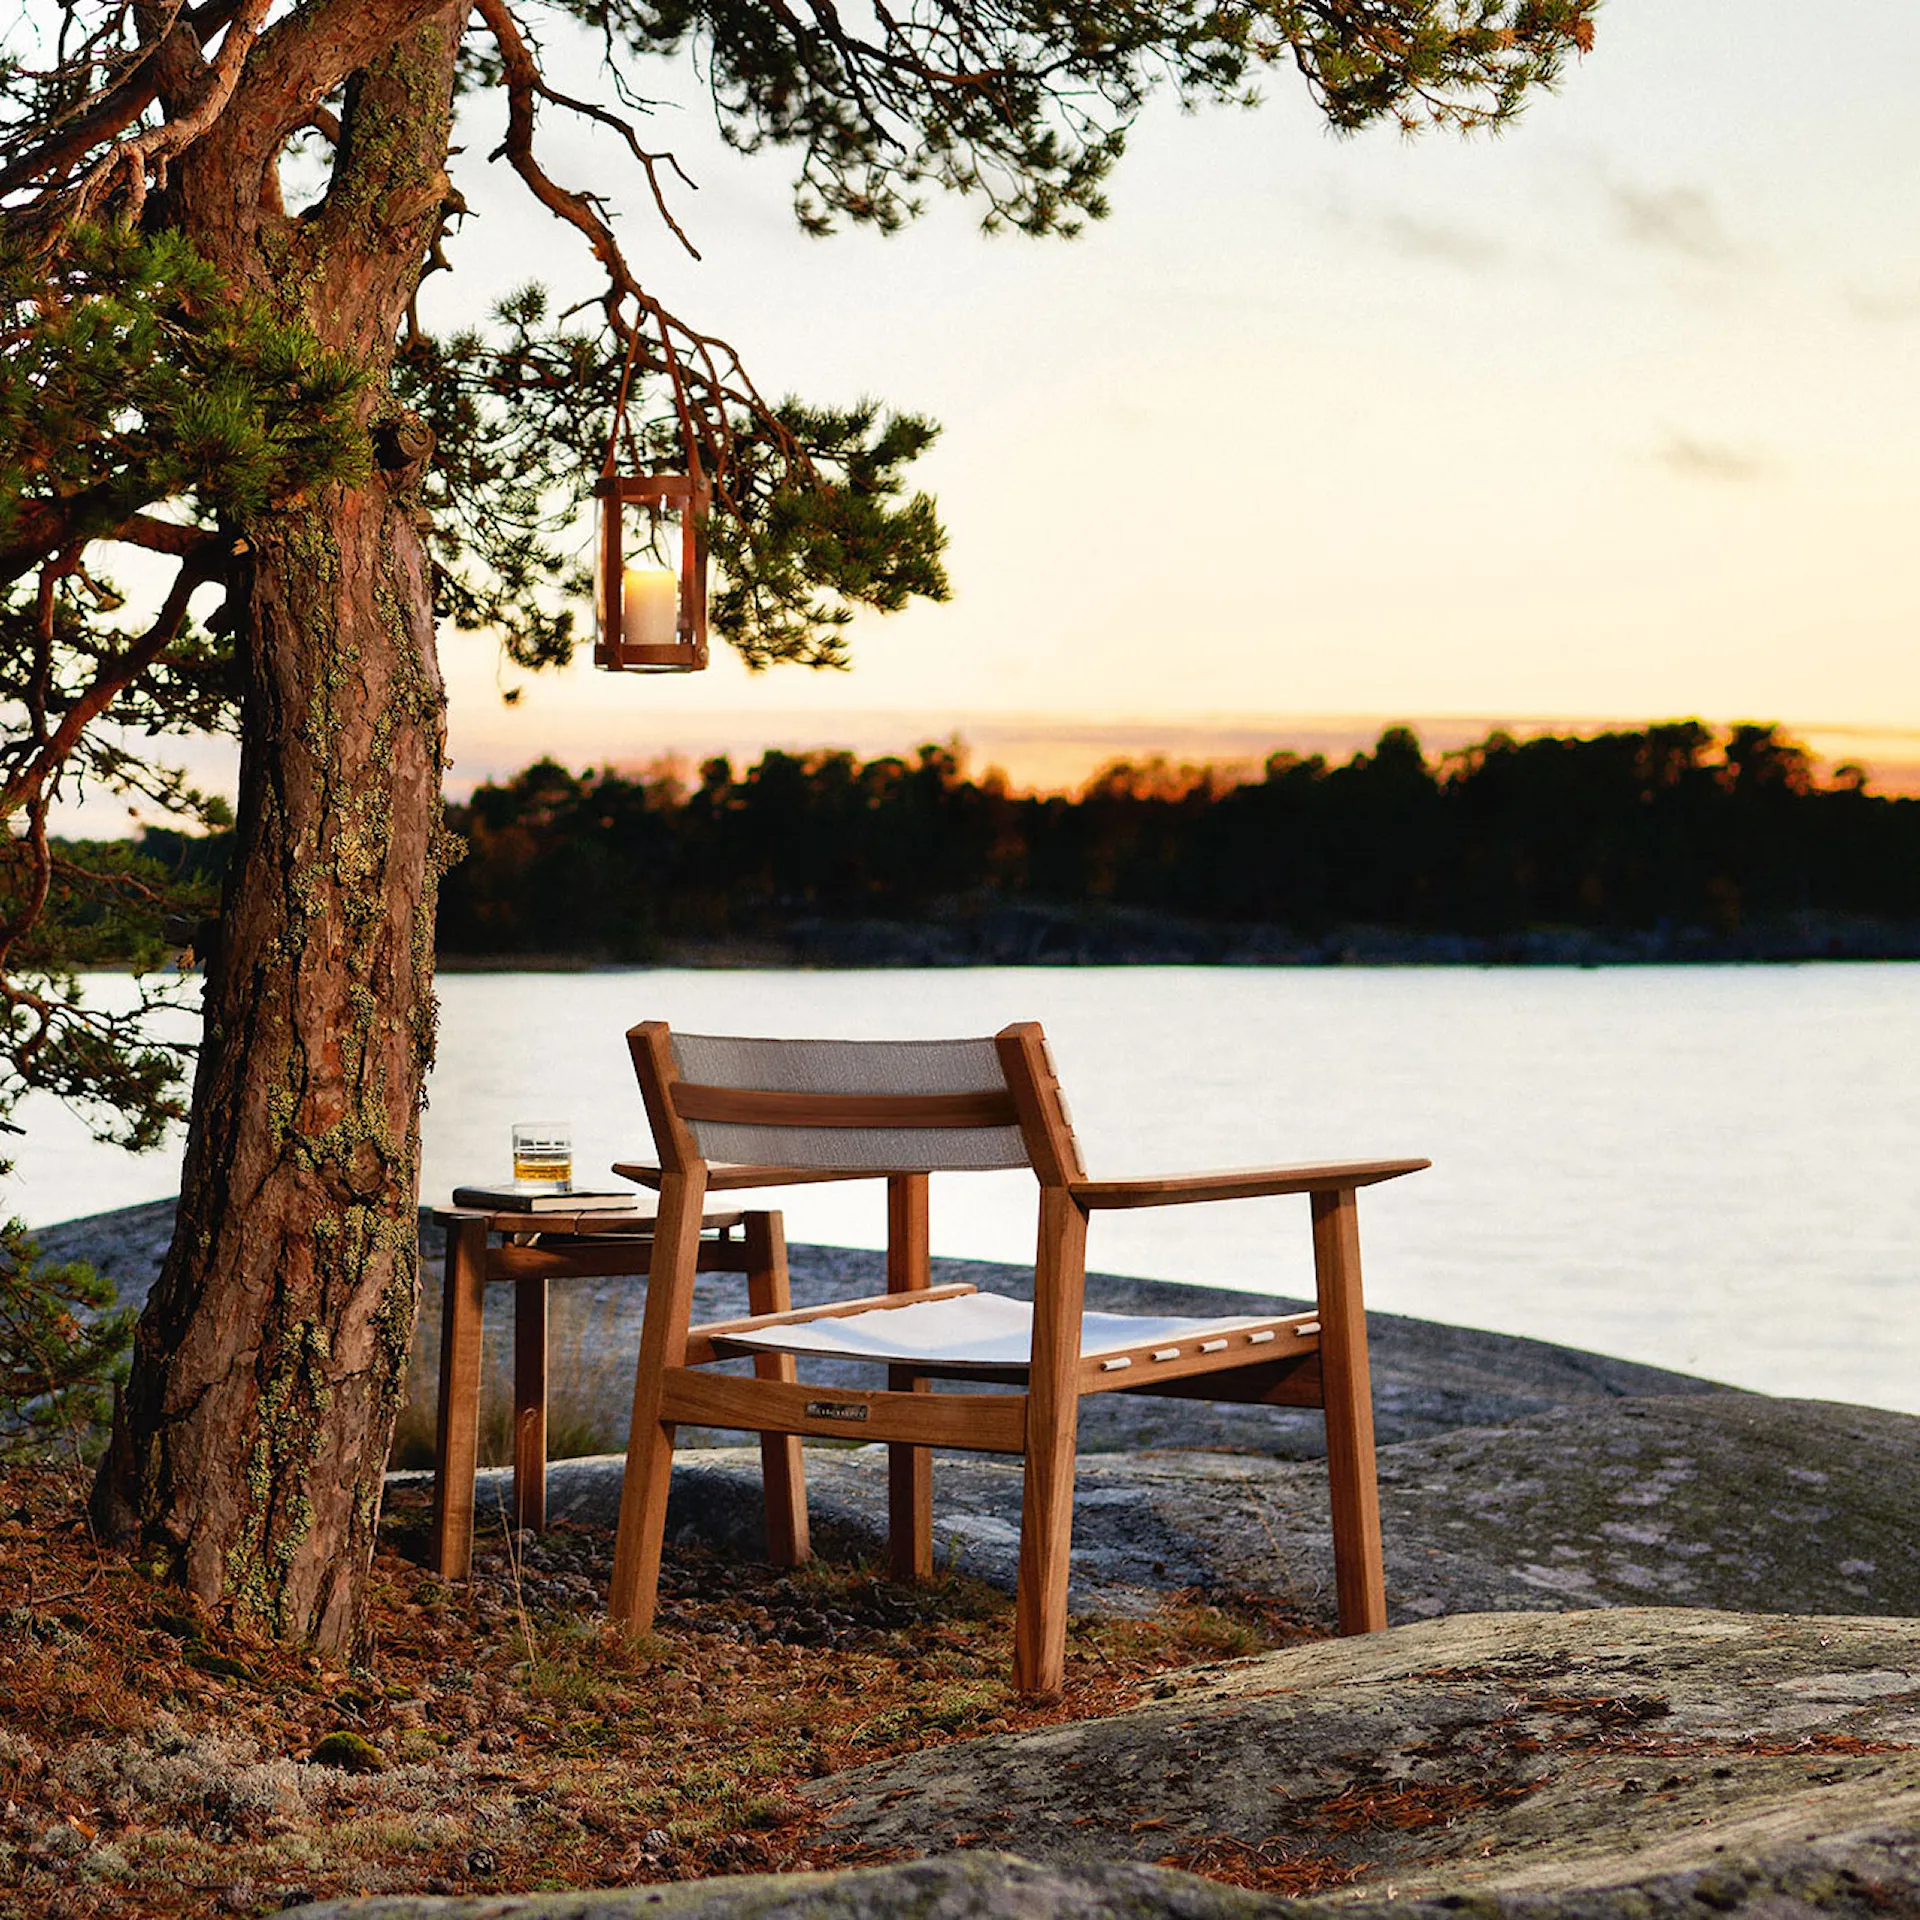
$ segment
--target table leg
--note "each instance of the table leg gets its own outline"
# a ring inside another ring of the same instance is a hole
[[[548,1390],[548,1280],[544,1277],[518,1279],[515,1284],[515,1356],[514,1367],[513,1514],[516,1528],[544,1531],[546,1522],[547,1410]]]
[[[932,1454],[929,1448],[894,1443],[889,1448],[889,1547],[891,1576],[904,1584],[931,1577],[933,1569],[932,1526]],[[887,1291],[921,1291],[930,1285],[929,1220],[929,1177],[924,1174],[890,1175],[888,1185]],[[890,1391],[928,1391],[927,1381],[906,1368],[889,1368]]]
[[[485,1216],[454,1219],[448,1223],[445,1255],[431,1558],[433,1567],[445,1579],[466,1579],[470,1573],[473,1547],[484,1288],[488,1226]]]
[[[763,1433],[761,1439],[768,1557],[774,1565],[791,1566],[805,1563],[811,1555],[801,1444],[799,1436]],[[791,1304],[783,1217],[778,1211],[751,1211],[744,1217],[749,1311],[755,1314],[787,1311]],[[793,1355],[768,1353],[755,1356],[754,1367],[758,1377],[792,1382],[798,1375]]]

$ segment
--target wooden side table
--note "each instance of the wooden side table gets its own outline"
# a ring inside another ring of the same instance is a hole
[[[488,1281],[512,1281],[515,1292],[513,1468],[511,1508],[516,1528],[545,1528],[549,1280],[645,1275],[651,1262],[656,1201],[641,1193],[630,1212],[536,1213],[451,1208],[434,1210],[446,1233],[431,1557],[442,1578],[468,1578],[473,1550],[484,1296]],[[703,1215],[698,1268],[745,1275],[750,1314],[786,1311],[790,1297],[783,1217],[777,1210],[716,1209]],[[762,1437],[769,1556],[776,1565],[796,1565],[808,1557],[808,1533],[799,1437],[770,1435]],[[765,1377],[793,1379],[792,1356],[762,1356],[754,1364]]]

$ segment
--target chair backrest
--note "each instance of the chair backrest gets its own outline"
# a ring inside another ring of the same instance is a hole
[[[929,1041],[784,1040],[675,1033],[662,1022],[646,1022],[629,1031],[629,1041],[663,1167],[685,1166],[697,1161],[818,1171],[904,1173],[1032,1167],[1043,1181],[1079,1178],[1083,1172],[1045,1042],[1036,1024],[1010,1027],[994,1038]]]

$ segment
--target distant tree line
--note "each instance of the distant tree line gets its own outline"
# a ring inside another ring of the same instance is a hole
[[[1277,751],[1253,779],[1210,768],[1115,762],[1074,796],[1015,794],[997,774],[968,778],[958,747],[922,746],[912,758],[770,751],[743,774],[714,758],[691,785],[671,772],[573,774],[546,760],[448,810],[468,849],[441,887],[439,941],[446,956],[566,955],[639,962],[729,946],[806,959],[1325,958],[1356,952],[1383,957],[1678,957],[1735,953],[1920,952],[1920,800],[1875,796],[1857,768],[1817,781],[1808,752],[1773,726],[1675,722],[1588,738],[1491,736],[1434,761],[1399,727],[1344,763]],[[1588,937],[1567,949],[1514,944],[1556,928]]]

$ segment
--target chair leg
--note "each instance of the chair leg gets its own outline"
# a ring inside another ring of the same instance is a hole
[[[1042,1699],[1058,1695],[1063,1685],[1077,1421],[1080,1324],[1084,1295],[1087,1216],[1063,1187],[1042,1186],[1036,1269],[1034,1332],[1029,1381],[1022,1520],[1016,1599],[1014,1682],[1021,1694]]]
[[[764,1433],[760,1436],[768,1559],[777,1567],[805,1564],[811,1554],[801,1442],[799,1436]],[[783,1217],[776,1211],[754,1211],[746,1215],[745,1234],[748,1262],[748,1304],[753,1314],[788,1311],[791,1302]],[[758,1377],[791,1382],[798,1377],[793,1355],[768,1353],[755,1356],[754,1369]]]
[[[932,1454],[929,1448],[895,1443],[888,1447],[890,1573],[896,1582],[909,1583],[930,1578],[933,1568],[932,1517]],[[887,1292],[919,1292],[930,1285],[929,1180],[926,1174],[901,1174],[888,1178]],[[928,1382],[908,1368],[891,1368],[887,1379],[890,1391],[928,1391]]]
[[[1369,1365],[1359,1253],[1356,1191],[1348,1189],[1311,1196],[1338,1617],[1343,1636],[1378,1631],[1387,1626]]]
[[[650,1628],[654,1613],[672,1463],[674,1426],[661,1418],[666,1371],[684,1363],[705,1195],[706,1169],[698,1165],[693,1171],[664,1173],[649,1273],[647,1301],[635,1385],[629,1443],[616,1540],[609,1609],[612,1620],[638,1633]]]

